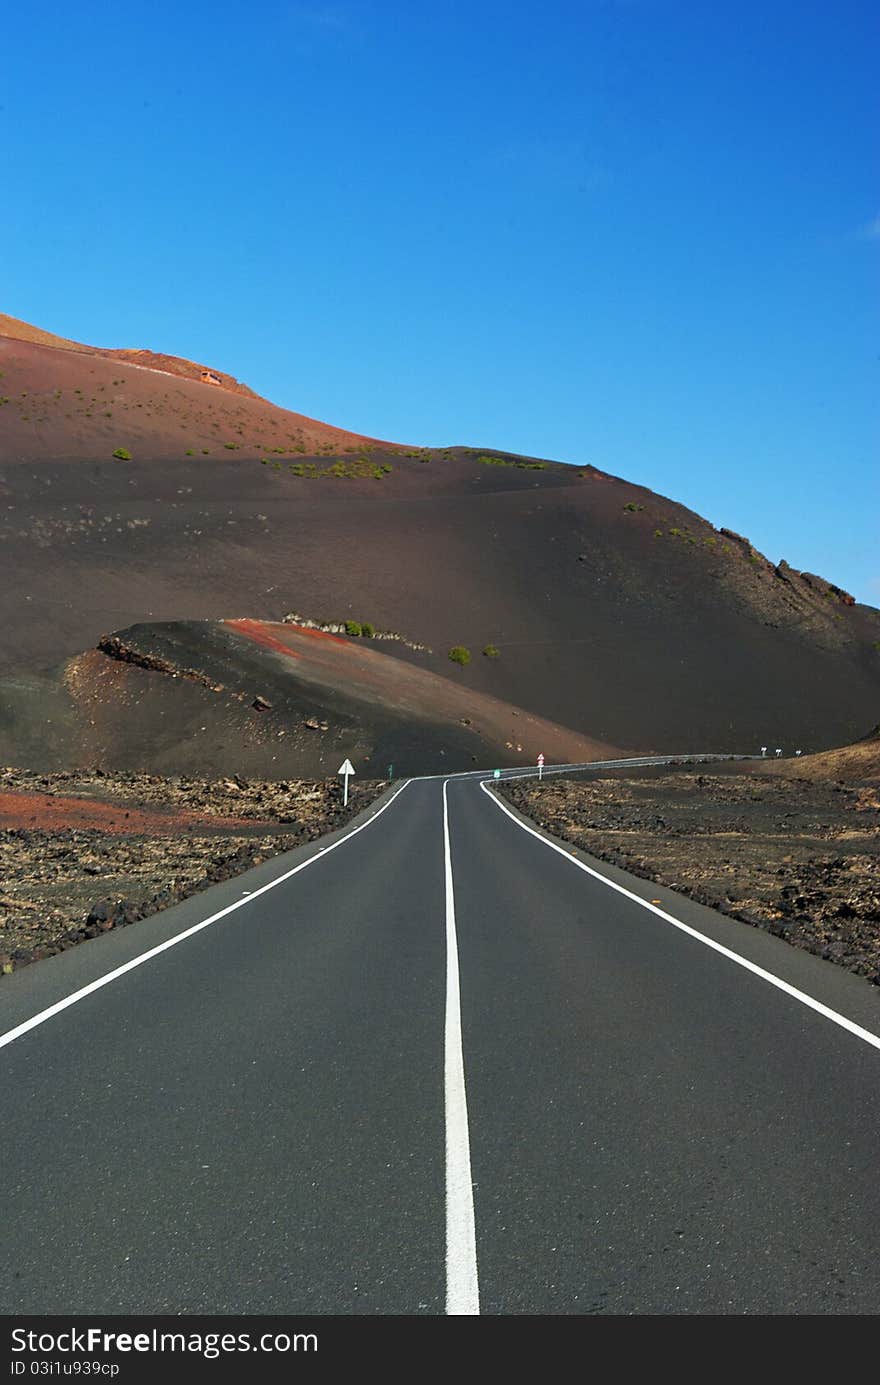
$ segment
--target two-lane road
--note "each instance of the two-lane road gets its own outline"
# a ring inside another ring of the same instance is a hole
[[[491,1313],[858,1313],[880,1308],[880,1040],[880,1009],[874,988],[773,939],[595,862],[592,874],[523,825],[472,777],[408,782],[347,833],[285,856],[147,921],[5,978],[0,988],[3,1219],[0,1312],[17,1313],[444,1313]]]

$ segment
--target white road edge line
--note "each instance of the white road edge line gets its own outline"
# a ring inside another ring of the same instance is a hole
[[[0,1036],[1,1049],[71,1006],[141,965],[204,929],[289,879],[370,826],[395,800],[410,781],[406,780],[380,809],[364,822],[327,847],[322,848],[312,857],[247,895],[162,943],[152,948],[60,1000]]]
[[[609,879],[574,856],[568,851],[523,822],[491,791],[487,782],[481,781],[480,788],[516,825],[562,856],[567,861],[611,889],[623,895],[679,930],[785,993],[876,1049],[880,1050],[880,1037],[864,1028],[746,958],[710,938],[619,884]]]
[[[446,1315],[480,1315],[473,1191],[462,1041],[458,946],[456,930],[446,780],[442,789],[445,869],[446,970],[445,1056],[446,1192]]]

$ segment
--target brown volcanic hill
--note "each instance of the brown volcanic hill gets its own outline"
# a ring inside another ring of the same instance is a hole
[[[0,313],[0,336],[51,347],[81,351],[94,350],[82,344],[59,336],[3,313]]]
[[[880,785],[880,725],[867,736],[853,744],[798,758],[794,761],[783,761],[759,766],[763,772],[779,774],[814,780],[827,780],[858,784]]]
[[[0,312],[0,336],[19,341],[113,359],[185,378],[201,381],[208,377],[208,382],[215,386],[253,398],[260,398],[255,392],[232,376],[184,358],[137,348],[99,348],[63,338]]]
[[[280,408],[268,402],[230,375],[178,357],[140,349],[91,347],[58,337],[0,313],[0,463],[108,457],[121,448],[138,458],[180,458],[190,453],[213,456],[220,449],[237,450],[247,455],[296,455],[354,450],[377,441]]]
[[[833,583],[766,560],[744,538],[715,527],[675,502],[605,473],[480,449],[420,449],[341,444],[353,435],[328,430],[336,441],[292,442],[312,425],[258,400],[75,351],[0,337],[0,372],[17,359],[41,401],[59,392],[64,405],[22,421],[30,406],[0,378],[0,391],[13,401],[0,411],[0,534],[5,600],[0,639],[0,734],[7,758],[33,764],[70,712],[62,679],[65,660],[94,648],[102,633],[141,624],[282,619],[287,612],[330,624],[357,618],[429,650],[389,640],[380,652],[595,741],[647,751],[752,750],[763,744],[814,751],[852,741],[875,719],[880,691],[880,611],[859,605]],[[446,656],[453,645],[467,645],[474,657],[457,669]],[[133,441],[131,462],[114,462],[109,453]],[[269,432],[277,421],[277,448],[255,447]],[[189,447],[196,424],[210,441]],[[169,738],[179,737],[168,695]],[[18,444],[32,426],[32,452]]]

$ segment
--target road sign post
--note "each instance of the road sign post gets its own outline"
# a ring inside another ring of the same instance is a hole
[[[347,806],[349,790],[349,776],[354,774],[355,772],[350,760],[347,758],[340,767],[337,773],[344,776],[344,806]]]
[[[545,762],[545,758],[542,752],[538,757],[537,761],[538,769],[538,775],[540,781],[543,775],[543,767]]]

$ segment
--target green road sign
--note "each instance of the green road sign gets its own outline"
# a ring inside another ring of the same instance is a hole
[[[500,779],[501,773],[499,769],[495,769],[493,772],[493,778]]]

